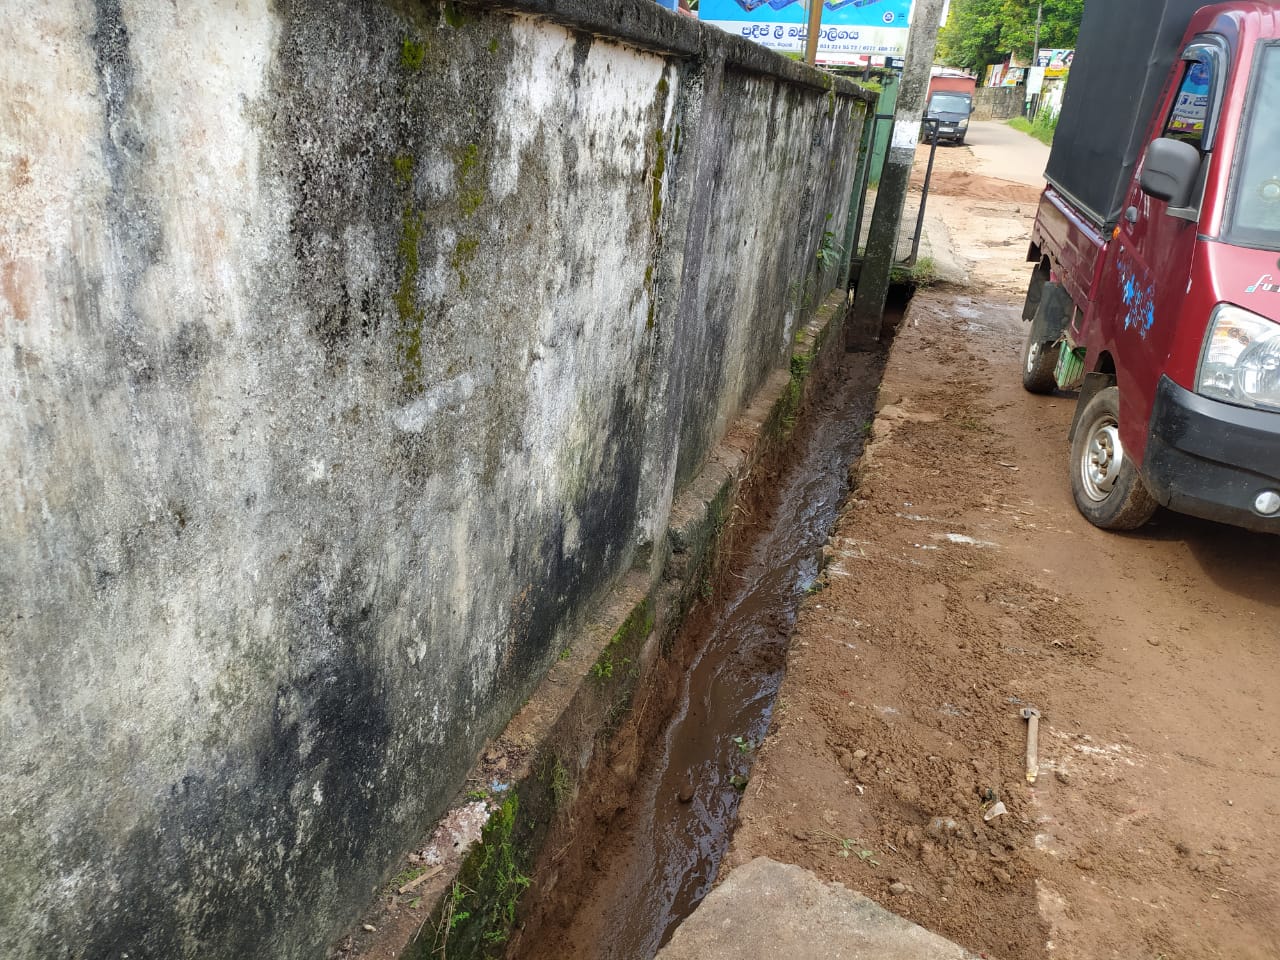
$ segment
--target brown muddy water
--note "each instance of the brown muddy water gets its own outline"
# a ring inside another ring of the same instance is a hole
[[[881,355],[843,355],[829,369],[772,479],[757,485],[744,526],[735,532],[735,548],[710,607],[690,619],[678,644],[694,651],[691,667],[671,681],[678,686],[671,721],[646,745],[638,786],[590,853],[580,880],[569,890],[556,890],[554,906],[539,905],[537,885],[525,895],[541,922],[513,939],[508,956],[514,960],[650,960],[710,890],[728,845],[742,792],[750,776],[755,744],[766,736],[800,602],[819,574],[821,551],[849,489],[850,470],[862,452],[884,363]]]

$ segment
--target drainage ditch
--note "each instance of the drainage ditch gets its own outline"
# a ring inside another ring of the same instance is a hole
[[[821,551],[849,488],[849,476],[865,442],[883,369],[883,355],[842,355],[827,371],[794,435],[768,477],[758,478],[736,513],[729,556],[711,596],[678,633],[670,671],[656,680],[665,726],[642,723],[651,691],[639,693],[639,778],[627,796],[609,796],[610,782],[599,784],[579,807],[577,833],[589,837],[550,857],[520,904],[521,924],[506,954],[512,960],[650,960],[711,888],[728,845],[742,792],[749,781],[755,747],[766,734],[785,665],[786,649],[803,597],[820,572]],[[885,328],[896,329],[910,296],[895,290]],[[558,865],[565,856],[582,862]]]

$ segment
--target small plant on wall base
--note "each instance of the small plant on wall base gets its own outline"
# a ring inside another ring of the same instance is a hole
[[[825,231],[816,256],[817,263],[825,269],[838,265],[844,253],[842,244],[837,241],[835,233],[831,231]]]

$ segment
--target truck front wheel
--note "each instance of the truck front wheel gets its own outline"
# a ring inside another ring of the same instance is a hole
[[[1145,486],[1132,460],[1126,456],[1119,434],[1119,389],[1112,385],[1100,391],[1091,398],[1081,413],[1071,447],[1071,483],[1074,499],[1079,510],[1091,523],[1100,528],[1113,531],[1134,530],[1145,524],[1155,512],[1157,504]]]

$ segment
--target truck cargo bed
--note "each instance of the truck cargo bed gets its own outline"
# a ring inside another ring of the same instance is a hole
[[[1039,250],[1048,255],[1055,273],[1054,280],[1063,285],[1075,305],[1083,311],[1094,296],[1094,287],[1106,244],[1106,238],[1091,224],[1077,213],[1073,205],[1050,186],[1042,196],[1033,232],[1032,242]]]

